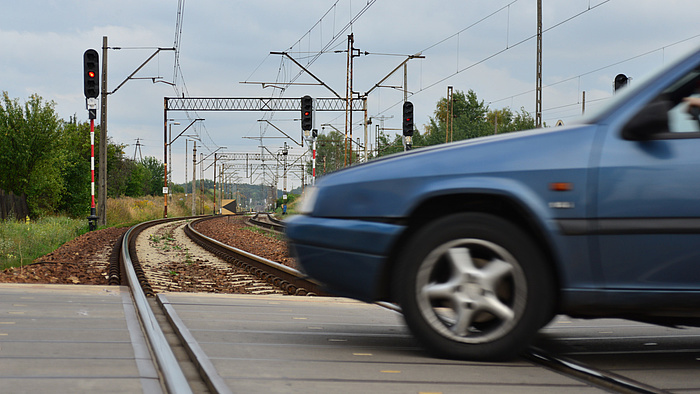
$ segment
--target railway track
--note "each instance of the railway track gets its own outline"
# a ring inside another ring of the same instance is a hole
[[[124,284],[131,288],[134,303],[151,350],[162,377],[162,384],[168,393],[192,393],[191,387],[206,386],[208,391],[227,394],[230,390],[192,336],[188,329],[164,298],[157,297],[154,288],[138,258],[136,238],[150,227],[180,220],[183,218],[169,218],[139,224],[128,230],[117,245],[110,259],[109,280],[111,284]],[[193,224],[208,217],[197,217],[185,226],[185,233],[197,243],[229,263],[234,267],[267,282],[288,294],[299,295],[310,295],[321,294],[320,285],[304,278],[299,271],[224,244],[202,234],[193,229]],[[191,364],[200,374],[195,378],[187,377],[183,371],[183,365]],[[172,346],[181,346],[185,349],[177,355]]]
[[[157,295],[138,260],[135,240],[138,235],[149,227],[181,219],[162,219],[134,226],[124,235],[110,267],[110,282],[129,285],[132,291],[135,306],[162,378],[162,384],[166,391],[172,393],[192,393],[192,387],[206,387],[206,391],[220,393],[231,392],[189,330],[164,296]],[[184,232],[199,245],[228,262],[232,266],[282,289],[286,294],[303,295],[322,294],[319,284],[307,280],[296,270],[224,244],[198,232],[193,228],[197,222],[210,219],[210,217],[196,217],[185,226]],[[553,354],[532,346],[523,357],[534,364],[609,392],[632,393],[664,393],[660,389],[608,371],[591,367],[580,362]],[[196,377],[189,376],[182,371],[190,369],[199,371]],[[173,351],[177,347],[182,347],[183,351]],[[269,221],[256,219],[263,222]]]
[[[275,218],[272,214],[268,213],[257,213],[247,221],[255,226],[275,231],[280,233],[284,232],[284,222]]]

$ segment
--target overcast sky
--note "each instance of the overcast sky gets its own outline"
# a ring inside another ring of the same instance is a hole
[[[137,137],[142,142],[141,154],[163,160],[163,97],[184,93],[193,97],[333,97],[324,86],[292,85],[283,90],[250,82],[268,82],[281,86],[297,76],[300,68],[271,51],[287,51],[302,64],[309,64],[310,71],[341,95],[345,95],[346,53],[334,53],[347,48],[347,34],[354,33],[355,46],[364,54],[354,59],[354,90],[365,93],[410,55],[420,53],[426,58],[408,61],[408,98],[414,103],[416,124],[421,131],[449,85],[460,91],[472,90],[492,109],[507,107],[535,111],[536,30],[536,0],[443,1],[385,0],[362,0],[252,1],[180,0],[184,3],[179,50],[180,73],[175,73],[173,51],[160,52],[137,76],[108,97],[108,134],[118,143],[128,144],[126,155],[133,158]],[[28,0],[7,5],[0,14],[0,89],[23,101],[34,93],[54,102],[61,118],[76,115],[82,122],[87,120],[82,87],[82,54],[87,48],[95,48],[101,55],[102,37],[107,35],[110,48],[108,55],[108,84],[111,92],[159,47],[175,46],[178,0],[158,0]],[[550,126],[560,120],[571,123],[581,112],[581,92],[586,91],[586,109],[593,108],[612,95],[612,79],[620,72],[632,77],[632,82],[691,49],[700,47],[700,3],[696,0],[543,0],[543,120]],[[223,112],[190,114],[207,119],[191,130],[200,135],[205,154],[225,145],[219,152],[260,152],[260,135],[269,151],[278,152],[285,141],[280,133],[259,120],[266,119],[299,141],[300,126],[298,113]],[[385,128],[400,128],[403,72],[396,73],[368,96],[369,117],[386,117]],[[173,181],[184,182],[184,138],[173,142]],[[317,126],[328,123],[343,131],[344,112],[318,112]],[[172,127],[177,134],[190,122],[183,113],[171,113],[181,124]],[[294,79],[298,84],[315,82],[306,74]],[[287,139],[294,155],[306,150]],[[352,136],[363,138],[362,128],[357,124]],[[178,84],[152,83],[152,77]],[[290,179],[291,185],[299,185],[299,179]]]

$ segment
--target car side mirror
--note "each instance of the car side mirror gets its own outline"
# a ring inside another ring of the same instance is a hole
[[[672,106],[669,100],[656,100],[648,104],[625,125],[622,130],[622,137],[627,140],[640,140],[642,141],[651,139],[655,135],[669,131],[668,122],[669,121],[668,112]]]

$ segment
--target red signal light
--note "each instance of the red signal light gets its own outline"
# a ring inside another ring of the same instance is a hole
[[[89,73],[88,71],[88,75],[90,78],[94,78],[95,76],[95,72],[91,71]]]

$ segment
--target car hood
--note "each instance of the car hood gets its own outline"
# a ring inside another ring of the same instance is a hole
[[[336,217],[403,217],[423,198],[436,193],[457,191],[464,188],[468,189],[484,182],[472,182],[476,178],[486,178],[503,182],[524,180],[534,173],[560,171],[572,168],[587,168],[595,127],[591,125],[570,127],[546,128],[479,138],[422,148],[378,159],[324,176],[317,184],[317,198],[313,212],[313,216]]]

